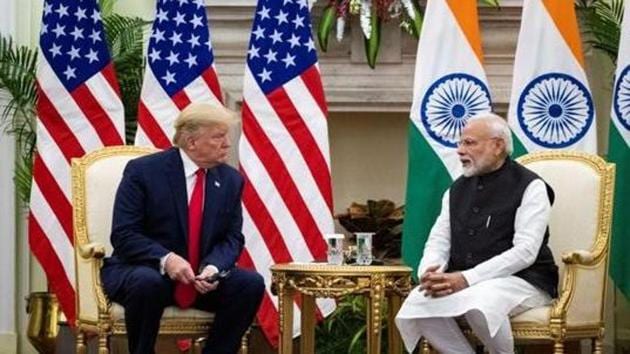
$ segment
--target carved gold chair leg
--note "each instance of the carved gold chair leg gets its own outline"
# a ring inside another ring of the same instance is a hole
[[[562,340],[558,340],[554,342],[553,353],[556,354],[564,354],[564,343]]]
[[[76,340],[76,350],[77,354],[86,354],[87,351],[85,334],[79,329],[77,329]]]
[[[599,337],[593,339],[593,354],[602,354],[604,353],[603,346],[603,338]]]
[[[251,326],[245,333],[242,338],[241,343],[241,345],[240,354],[248,354],[249,346],[249,337],[251,330]]]
[[[431,348],[428,342],[425,338],[422,338],[421,340],[420,349],[420,353],[423,354],[431,354],[432,352]]]
[[[109,354],[108,341],[108,337],[109,333],[105,332],[101,332],[98,336],[98,354]]]

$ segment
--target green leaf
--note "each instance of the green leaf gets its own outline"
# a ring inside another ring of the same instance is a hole
[[[6,133],[15,136],[18,149],[18,154],[15,169],[15,183],[19,198],[24,202],[28,202],[30,196],[32,155],[36,145],[35,124],[35,104],[37,96],[35,73],[37,60],[37,50],[24,46],[17,46],[10,37],[5,37],[0,34],[0,91],[8,96],[8,101],[0,101],[4,104],[0,107],[0,126]]]
[[[419,39],[419,38],[421,31],[423,20],[423,15],[420,11],[420,8],[417,2],[418,1],[412,1],[412,2],[414,9],[414,13],[415,15],[413,19],[409,18],[410,28],[409,27],[410,33],[414,38]]]
[[[328,41],[331,32],[336,19],[336,10],[335,6],[331,3],[324,9],[318,28],[317,35],[319,44],[321,49],[325,52],[327,51]]]
[[[377,16],[376,9],[373,9],[372,15],[370,18],[371,26],[370,39],[364,37],[364,44],[368,65],[373,69],[375,68],[377,56],[379,51],[381,35],[381,19]]]
[[[577,3],[577,9],[585,29],[585,38],[587,43],[591,44],[594,48],[603,52],[609,56],[614,63],[616,61],[620,36],[620,27],[623,14],[623,0],[614,0],[606,1],[600,0],[586,1],[584,0]]]
[[[129,145],[133,143],[137,126],[137,110],[143,78],[144,69],[143,48],[144,37],[146,36],[150,22],[144,20],[138,17],[130,17],[113,14],[103,18],[103,22],[108,41],[109,46],[121,91],[121,94],[125,112],[126,141]]]

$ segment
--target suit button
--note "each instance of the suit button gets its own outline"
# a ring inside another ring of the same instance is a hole
[[[477,185],[477,190],[481,191],[482,189],[483,191],[484,187],[482,184],[478,184],[480,185]]]
[[[468,231],[468,235],[470,236],[474,236],[475,234],[475,230],[473,229],[469,229]]]
[[[477,214],[478,212],[479,214],[480,208],[475,206],[475,207],[472,208],[473,213]]]

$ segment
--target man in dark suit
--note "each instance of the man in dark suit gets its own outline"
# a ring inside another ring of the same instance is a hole
[[[130,353],[135,354],[153,353],[161,317],[165,307],[175,304],[182,308],[193,307],[216,312],[214,325],[203,353],[236,353],[243,335],[254,318],[264,292],[264,281],[258,273],[236,268],[235,265],[243,247],[241,200],[243,179],[237,171],[225,163],[230,145],[228,134],[230,125],[235,121],[233,114],[224,108],[201,104],[192,104],[182,111],[175,123],[174,148],[132,160],[127,165],[117,192],[114,208],[111,240],[114,250],[112,257],[106,259],[102,272],[103,287],[110,299],[124,306]],[[206,281],[212,274],[230,270],[228,278],[212,282]]]

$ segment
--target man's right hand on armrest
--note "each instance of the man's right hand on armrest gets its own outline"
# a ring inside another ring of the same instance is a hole
[[[164,267],[165,271],[171,279],[185,284],[189,284],[195,281],[195,275],[189,262],[182,257],[174,253],[170,253],[170,254],[166,260]]]

